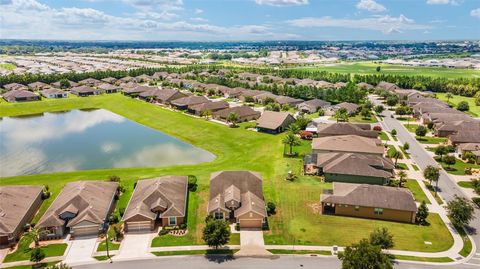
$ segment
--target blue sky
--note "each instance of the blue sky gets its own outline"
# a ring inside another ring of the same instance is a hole
[[[260,40],[428,40],[451,39],[480,39],[480,0],[0,0],[0,38],[41,39],[106,40],[175,40],[198,41]]]

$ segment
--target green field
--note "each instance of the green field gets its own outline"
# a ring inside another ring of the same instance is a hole
[[[4,64],[0,64],[0,69],[3,69],[11,71],[17,68],[16,67],[14,64],[8,63],[2,63]]]
[[[430,204],[430,202],[428,198],[421,188],[417,180],[413,179],[408,179],[406,185],[406,186],[412,193],[414,197],[415,201],[420,202],[424,201],[428,204]]]
[[[68,182],[78,180],[104,180],[112,175],[118,175],[127,191],[121,196],[117,207],[126,207],[132,191],[135,180],[165,175],[195,175],[198,179],[198,190],[189,194],[188,222],[188,234],[180,239],[159,244],[203,244],[201,234],[207,210],[209,177],[212,172],[223,170],[249,170],[261,172],[264,180],[264,193],[266,201],[274,201],[277,206],[277,213],[267,219],[270,230],[265,232],[266,244],[347,245],[366,237],[377,227],[387,227],[395,237],[396,249],[433,252],[446,250],[453,244],[453,240],[446,227],[437,214],[430,214],[429,219],[430,226],[421,226],[410,224],[364,219],[322,215],[318,212],[319,198],[323,189],[331,189],[331,183],[323,183],[319,177],[302,176],[302,155],[310,149],[310,142],[306,141],[294,150],[300,153],[298,158],[284,158],[283,153],[284,147],[281,141],[284,135],[271,135],[249,131],[243,128],[229,128],[223,125],[188,116],[118,94],[81,98],[77,98],[15,104],[0,103],[0,116],[24,115],[49,111],[63,111],[78,108],[103,108],[130,119],[178,138],[184,141],[214,153],[218,157],[213,161],[208,163],[167,167],[110,169],[69,172],[2,178],[0,185],[31,184],[37,185],[48,184],[54,195],[42,204],[37,220],[52,202],[63,186]],[[290,170],[299,177],[293,182],[284,180]],[[423,241],[430,241],[433,245],[425,245]]]
[[[469,105],[469,114],[470,114],[475,117],[480,117],[480,106],[476,106],[475,103],[475,98],[471,97],[466,97],[457,95],[453,95],[453,96],[454,97],[450,98],[449,103],[455,108],[457,104],[462,101],[467,101]],[[444,101],[447,101],[446,94],[447,93],[436,93],[437,98]]]
[[[346,62],[344,63],[319,65],[308,67],[296,67],[292,69],[327,71],[329,72],[340,73],[363,74],[381,74],[404,75],[418,76],[419,75],[437,77],[458,78],[463,77],[472,78],[476,78],[480,77],[480,70],[464,69],[443,68],[429,67],[414,67],[397,65],[383,64],[378,64],[371,62],[356,62],[352,63]],[[376,68],[377,66],[381,66],[381,71],[377,73]]]

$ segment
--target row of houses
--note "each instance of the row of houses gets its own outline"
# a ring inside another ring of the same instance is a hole
[[[379,132],[372,130],[369,124],[334,123],[330,124],[319,124],[314,131],[318,136],[312,140],[312,152],[304,157],[304,173],[310,175],[317,175],[322,176],[326,182],[333,182],[333,190],[327,190],[321,196],[322,214],[330,214],[414,223],[416,214],[416,205],[412,194],[406,189],[387,186],[395,175],[395,166],[391,159],[385,157],[385,147],[378,138]]]

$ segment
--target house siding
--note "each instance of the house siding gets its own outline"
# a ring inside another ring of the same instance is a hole
[[[161,219],[161,222],[163,227],[168,226],[170,226],[168,222],[169,217],[165,217]],[[184,220],[184,217],[176,217],[176,220],[177,224],[175,225],[179,225],[183,224]]]
[[[337,204],[335,208],[335,215],[356,217],[373,219],[377,219],[394,221],[410,223],[415,223],[415,218],[416,212],[395,210],[393,209],[383,209],[383,215],[375,215],[373,207],[364,207],[360,206],[358,210],[355,210],[355,205],[339,205]]]

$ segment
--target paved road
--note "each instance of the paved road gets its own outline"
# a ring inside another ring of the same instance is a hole
[[[115,262],[111,264],[109,263],[97,263],[89,265],[74,266],[73,269],[127,269],[134,268],[149,269],[164,268],[187,269],[221,269],[225,268],[232,269],[246,269],[250,268],[257,269],[292,269],[296,268],[315,269],[332,269],[341,268],[341,262],[335,257],[279,256],[275,256],[271,258],[242,258],[230,259],[219,256],[215,257],[193,256],[180,256],[178,257],[168,257],[144,260]],[[474,269],[477,267],[460,264],[462,265],[445,266],[441,265],[436,266],[432,265],[423,265],[407,263],[398,263],[393,266],[398,269],[430,269],[434,267],[440,268],[457,269]]]
[[[382,125],[388,132],[395,128],[397,132],[397,137],[402,143],[409,142],[411,157],[422,170],[429,165],[440,166],[425,150],[399,121],[390,117],[393,113],[389,110],[383,112],[384,118]],[[452,200],[455,195],[468,198],[466,195],[451,177],[441,168],[438,185],[441,196],[447,201]],[[471,222],[471,229],[470,233],[477,246],[480,246],[480,235],[474,231],[480,228],[480,210],[476,209],[475,211],[476,219]],[[467,263],[471,263],[480,267],[480,260],[478,256],[473,258]],[[370,100],[376,105],[381,104],[381,101],[377,100],[370,96]],[[480,249],[476,251],[479,253]]]

